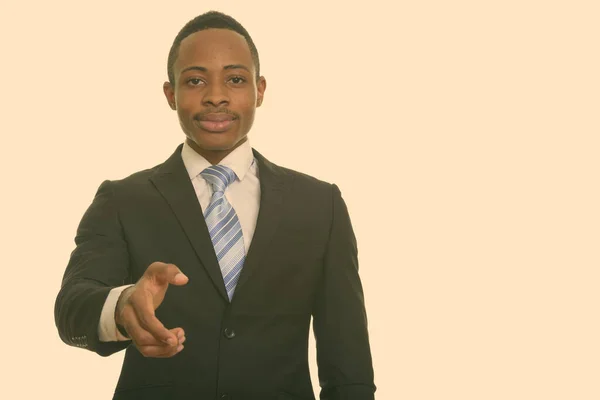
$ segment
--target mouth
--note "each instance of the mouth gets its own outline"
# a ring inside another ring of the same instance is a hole
[[[229,114],[223,113],[213,113],[209,114],[206,114],[196,119],[197,123],[203,130],[214,133],[218,133],[227,131],[233,124],[237,118]]]
[[[203,120],[199,120],[198,123],[203,130],[216,133],[227,131],[234,122],[236,120],[215,121]]]

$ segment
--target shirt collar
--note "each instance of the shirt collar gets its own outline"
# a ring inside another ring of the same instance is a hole
[[[231,168],[236,174],[239,180],[243,180],[254,160],[254,156],[248,139],[247,140],[226,156],[219,164]],[[205,169],[212,165],[212,164],[199,154],[185,141],[181,152],[181,156],[185,167],[191,180],[196,177]]]

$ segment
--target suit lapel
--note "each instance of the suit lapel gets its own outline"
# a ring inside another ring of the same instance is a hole
[[[180,145],[172,156],[160,166],[150,180],[165,199],[171,208],[191,243],[200,260],[217,289],[226,301],[229,301],[226,291],[221,271],[215,254],[207,227],[204,219],[203,212],[199,203],[191,181],[181,158],[181,150],[183,145]]]
[[[268,250],[271,239],[277,228],[283,213],[283,209],[285,194],[290,190],[292,176],[285,173],[283,169],[271,163],[258,152],[253,149],[254,155],[258,163],[258,167],[261,191],[260,207],[255,230],[235,291],[234,297],[247,282],[251,276],[259,267],[261,258]]]
[[[181,158],[181,150],[183,145],[180,145],[169,159],[160,165],[150,180],[168,203],[183,229],[211,279],[224,300],[229,301],[221,272],[204,218],[202,209],[199,203],[191,181]],[[284,197],[291,187],[292,175],[286,174],[283,169],[271,163],[258,152],[252,149],[258,165],[261,192],[260,207],[255,232],[236,287],[235,294],[246,283],[259,266],[261,257],[268,250],[270,241],[278,226],[283,212]]]

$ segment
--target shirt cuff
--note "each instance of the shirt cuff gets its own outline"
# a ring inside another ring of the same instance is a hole
[[[113,288],[109,293],[101,311],[100,322],[98,328],[99,339],[101,342],[122,341],[130,340],[122,335],[117,328],[114,316],[118,300],[122,292],[129,287],[134,285],[125,285],[119,287]]]

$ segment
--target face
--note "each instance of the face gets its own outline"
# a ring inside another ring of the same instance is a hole
[[[244,37],[233,31],[225,29],[207,29],[190,35],[181,42],[178,55],[173,67],[175,81],[173,85],[166,81],[163,88],[170,107],[177,111],[180,124],[190,146],[210,161],[216,163],[235,148],[245,141],[254,121],[255,109],[261,105],[267,81],[262,77],[256,80],[256,71],[247,42]]]

